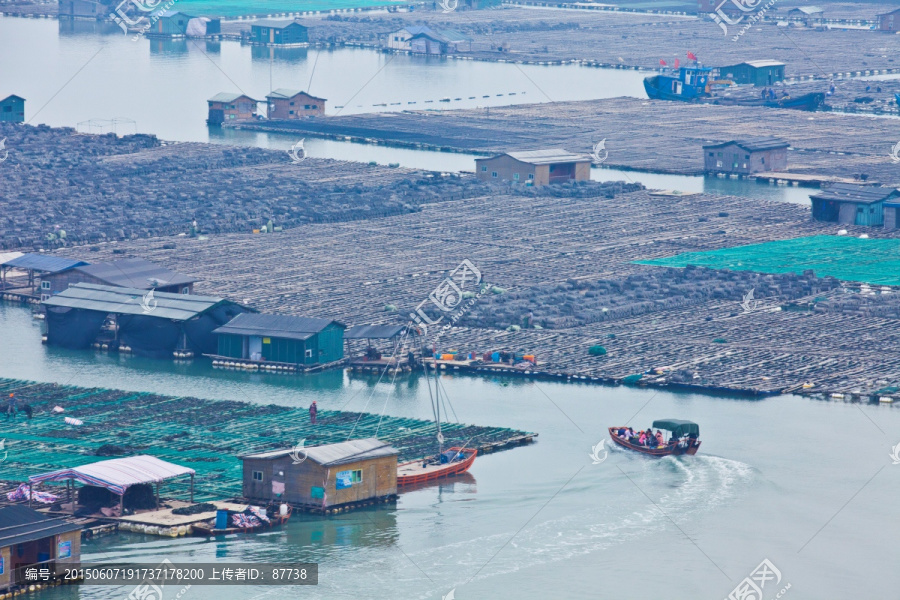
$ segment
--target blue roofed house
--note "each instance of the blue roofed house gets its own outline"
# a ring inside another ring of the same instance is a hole
[[[250,41],[254,44],[287,46],[292,45],[299,45],[308,43],[308,28],[299,22],[292,20],[276,20],[262,19],[251,24]]]
[[[195,18],[179,11],[170,10],[166,10],[159,13],[156,22],[152,24],[151,29],[146,32],[146,35],[154,36],[173,37],[186,36],[189,22]]]
[[[241,361],[279,363],[306,368],[322,366],[343,360],[343,340],[345,325],[333,320],[292,316],[244,313],[214,331],[218,336],[218,358],[237,359]]]
[[[41,288],[39,299],[43,300],[50,297],[49,285],[49,278],[58,274],[89,264],[82,261],[46,254],[25,253],[18,256],[8,258],[0,264],[0,289],[7,291],[13,290],[18,296],[27,296],[38,297],[37,288]],[[18,272],[25,272],[26,277],[11,278],[10,275]]]
[[[16,95],[11,95],[0,101],[0,122],[6,122],[25,123],[24,112],[25,99]]]

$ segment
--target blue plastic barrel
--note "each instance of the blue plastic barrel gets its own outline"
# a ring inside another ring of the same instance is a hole
[[[228,526],[228,514],[227,510],[217,510],[216,516],[215,529],[226,529]]]

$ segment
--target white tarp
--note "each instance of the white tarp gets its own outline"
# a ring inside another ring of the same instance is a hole
[[[205,36],[207,31],[207,24],[211,19],[204,17],[199,17],[197,18],[191,18],[188,22],[186,30],[186,36]]]
[[[155,483],[178,476],[196,473],[193,469],[170,463],[148,455],[140,455],[131,457],[102,461],[68,469],[64,469],[28,477],[32,484],[48,481],[62,481],[73,479],[87,485],[103,487],[118,495],[122,495],[128,487],[137,484]]]

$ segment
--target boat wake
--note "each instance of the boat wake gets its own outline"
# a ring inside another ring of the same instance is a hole
[[[673,520],[687,535],[693,535],[694,525],[700,516],[737,499],[743,491],[749,489],[756,476],[755,470],[747,464],[717,456],[704,455],[691,457],[668,457],[658,460],[636,459],[637,468],[632,464],[622,465],[628,479],[617,469],[606,469],[600,487],[589,473],[579,475],[521,531],[515,533],[521,523],[508,531],[404,553],[422,570],[405,568],[411,590],[403,597],[432,598],[470,580],[477,581],[598,552],[674,529]],[[435,574],[451,579],[441,588],[422,590],[423,571],[439,582]],[[527,509],[520,505],[518,512],[524,521],[541,507],[547,499],[532,497]],[[384,555],[371,558],[373,567],[384,560]],[[385,579],[385,585],[403,585],[395,579]],[[590,506],[585,506],[585,498],[590,498]]]

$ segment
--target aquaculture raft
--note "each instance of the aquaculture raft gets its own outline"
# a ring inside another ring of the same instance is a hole
[[[3,433],[9,457],[0,464],[0,481],[23,481],[27,475],[94,462],[105,456],[145,453],[195,469],[195,500],[199,502],[241,496],[242,467],[237,455],[293,447],[301,440],[308,446],[345,441],[350,438],[377,437],[398,449],[400,462],[414,461],[432,453],[436,429],[434,422],[366,413],[319,410],[316,425],[310,425],[307,409],[185,397],[160,396],[152,393],[66,386],[0,378],[0,394],[15,393],[20,403],[28,403],[34,410],[34,418],[26,424],[23,412]],[[512,429],[443,423],[442,430],[448,445],[477,447],[482,453],[533,441],[537,434]],[[167,496],[187,497],[188,490],[185,482],[173,481],[166,484]],[[85,422],[82,426],[66,425],[63,415],[75,417]],[[67,412],[57,416],[50,412],[58,404]]]

